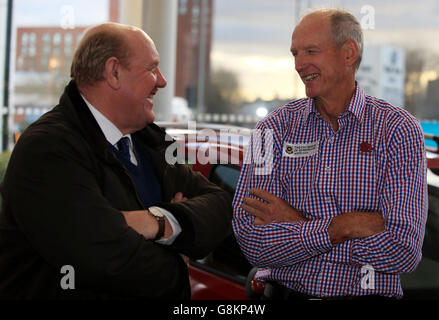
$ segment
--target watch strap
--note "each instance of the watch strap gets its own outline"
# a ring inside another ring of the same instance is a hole
[[[155,215],[150,212],[151,215],[157,220],[158,224],[158,230],[153,240],[154,241],[158,240],[164,236],[165,226],[165,218],[162,214],[161,216]]]

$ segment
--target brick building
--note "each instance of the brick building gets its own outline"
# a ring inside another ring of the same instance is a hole
[[[200,61],[202,61],[200,54],[204,54],[204,80],[208,83],[210,67],[210,56],[212,37],[213,5],[213,0],[179,0],[178,26],[177,49],[176,72],[175,95],[186,98],[189,102],[189,106],[193,107],[198,102],[196,101],[200,67]],[[205,15],[205,28],[204,33],[200,30],[203,22],[202,15]],[[205,38],[201,39],[204,34]],[[204,44],[203,48],[199,47]],[[201,1],[205,2],[202,5]]]
[[[175,95],[187,99],[190,106],[194,106],[196,102],[200,67],[200,61],[204,61],[204,79],[209,79],[210,57],[212,33],[213,0],[179,0],[178,11],[178,22]],[[16,35],[16,71],[32,73],[53,73],[62,74],[68,77],[74,51],[81,38],[83,33],[87,26],[76,26],[75,28],[49,27],[18,27]],[[119,22],[119,0],[109,0],[109,21]],[[202,33],[201,26],[204,20],[206,29]],[[57,90],[52,90],[53,94],[58,94]],[[202,60],[200,54],[205,56]],[[21,94],[19,89],[16,93]],[[203,20],[201,15],[205,15]],[[202,34],[205,38],[201,39]]]

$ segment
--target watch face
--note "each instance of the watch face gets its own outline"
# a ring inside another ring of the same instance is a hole
[[[163,213],[160,210],[156,208],[151,207],[153,208],[150,208],[148,209],[151,214],[157,217],[164,217]]]

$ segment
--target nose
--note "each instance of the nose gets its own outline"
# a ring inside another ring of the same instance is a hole
[[[306,62],[303,56],[298,54],[296,54],[294,58],[295,60],[295,67],[296,71],[300,74],[302,70],[304,70],[306,66]]]
[[[160,88],[164,88],[166,86],[167,82],[160,70],[159,68],[157,69],[158,71],[156,85],[156,87]]]

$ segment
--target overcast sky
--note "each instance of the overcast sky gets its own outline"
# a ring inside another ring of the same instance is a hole
[[[299,14],[303,13],[309,7],[340,7],[349,10],[360,20],[370,17],[372,7],[374,27],[364,31],[367,44],[388,44],[399,47],[412,47],[439,53],[439,0],[283,0],[214,0],[213,45],[211,55],[212,67],[217,68],[224,68],[235,72],[238,76],[243,94],[249,99],[260,97],[267,99],[275,97],[288,98],[298,94],[300,90],[296,88],[299,82],[295,77],[292,58],[289,51],[291,34]],[[50,25],[58,25],[62,24],[63,10],[75,10],[75,25],[90,25],[105,21],[108,17],[108,0],[14,0],[15,22],[19,26]]]
[[[78,25],[90,25],[106,21],[108,18],[108,0],[14,0],[14,17],[16,25],[21,26],[60,26],[65,15],[65,11],[64,10],[72,8],[74,10],[75,24]]]

